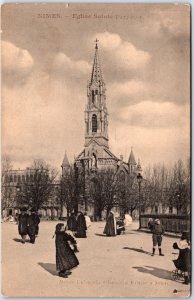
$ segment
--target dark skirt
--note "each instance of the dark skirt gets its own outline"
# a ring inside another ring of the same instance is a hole
[[[79,264],[79,262],[74,252],[71,248],[68,242],[69,238],[73,240],[69,235],[65,234],[64,235],[58,236],[56,238],[56,269],[60,271],[65,270],[69,270],[75,267]]]
[[[75,236],[77,238],[86,238],[87,237],[86,234],[86,230],[85,230],[81,228],[80,229],[78,228],[76,233]]]

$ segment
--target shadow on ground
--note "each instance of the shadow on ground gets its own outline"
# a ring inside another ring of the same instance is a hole
[[[169,280],[173,280],[172,276],[172,272],[167,270],[151,266],[147,266],[141,267],[137,266],[139,267],[133,267],[133,268],[138,270],[140,272],[150,274],[161,279]]]
[[[16,238],[14,238],[13,241],[20,243],[22,243],[22,239]],[[30,240],[26,240],[25,242],[28,243],[30,243]]]
[[[127,250],[131,250],[137,252],[146,254],[151,255],[151,253],[147,251],[145,251],[142,249],[136,248],[124,247],[123,249]]]
[[[49,263],[45,263],[39,262],[38,265],[42,267],[44,269],[51,274],[55,276],[58,276],[58,272],[56,270],[56,264]]]
[[[108,237],[106,235],[102,234],[95,233],[96,236]]]

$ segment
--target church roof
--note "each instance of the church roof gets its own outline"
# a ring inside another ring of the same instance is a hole
[[[131,151],[128,162],[130,165],[136,165],[136,161],[134,156],[133,149],[131,149]]]
[[[70,167],[70,164],[68,159],[67,156],[66,151],[65,154],[62,164],[62,167]]]
[[[98,82],[103,83],[102,72],[101,72],[99,56],[98,55],[98,46],[97,44],[98,40],[96,40],[95,52],[93,66],[91,78],[91,85],[94,82],[99,84],[100,83]]]

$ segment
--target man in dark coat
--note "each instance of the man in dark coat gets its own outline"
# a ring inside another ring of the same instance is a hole
[[[162,236],[164,233],[164,229],[159,219],[155,219],[157,220],[150,222],[149,226],[151,230],[152,234],[153,248],[152,256],[156,255],[155,254],[155,250],[157,245],[158,245],[159,253],[160,256],[164,256],[164,254],[162,254],[161,246],[162,242]]]
[[[71,213],[70,217],[68,218],[67,223],[68,230],[71,230],[73,233],[76,232],[77,228],[77,221],[74,213]]]
[[[75,236],[78,238],[84,238],[88,237],[86,235],[87,226],[86,225],[86,221],[84,216],[82,212],[80,212],[78,213],[77,222],[77,228]]]
[[[110,211],[108,216],[104,230],[104,232],[102,232],[108,236],[116,236],[117,231],[116,228],[116,220],[113,212],[111,211]]]
[[[182,233],[181,239],[179,242],[175,242],[173,245],[173,248],[179,250],[179,255],[177,259],[172,261],[174,262],[176,268],[181,271],[184,272],[184,284],[188,284],[190,283],[191,267],[191,259],[190,240],[190,236],[189,232],[186,232],[186,231]]]
[[[30,241],[33,245],[35,242],[35,238],[37,230],[37,225],[39,224],[40,220],[36,213],[37,212],[33,209],[31,209],[31,213],[28,217],[27,222],[28,234],[30,238]]]
[[[25,243],[26,239],[26,236],[28,232],[27,229],[27,221],[28,219],[27,208],[25,207],[21,209],[21,212],[18,217],[18,231],[22,238],[22,243]]]
[[[69,244],[69,241],[74,247],[76,244],[76,240],[69,234],[65,233],[65,228],[63,223],[58,223],[56,226],[55,234],[56,238],[55,237],[56,253],[56,268],[59,272],[59,276],[65,278],[66,278],[71,274],[70,270],[80,264],[74,252],[71,248]]]

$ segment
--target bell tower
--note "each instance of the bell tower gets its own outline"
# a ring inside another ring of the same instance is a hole
[[[98,40],[96,40],[94,59],[92,71],[91,78],[88,83],[87,88],[87,103],[85,111],[85,147],[87,147],[89,142],[93,139],[101,145],[108,148],[108,114],[106,106],[106,90],[104,81],[102,75],[98,53]]]

